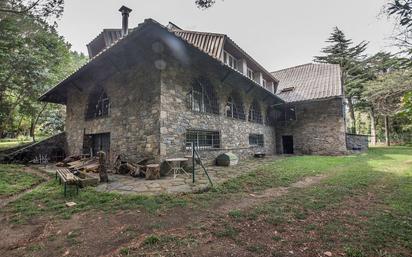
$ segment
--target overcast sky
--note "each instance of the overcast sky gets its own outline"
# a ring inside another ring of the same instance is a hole
[[[130,13],[129,26],[135,27],[146,18],[152,18],[165,25],[171,20],[183,29],[225,33],[268,70],[272,71],[288,67],[311,62],[314,56],[319,54],[334,26],[338,26],[350,38],[356,43],[365,40],[370,42],[368,53],[372,54],[380,50],[397,51],[391,45],[390,37],[393,32],[393,24],[380,14],[382,7],[387,0],[234,0],[216,0],[216,4],[208,10],[201,10],[196,7],[193,0],[65,0],[65,12],[59,23],[59,33],[65,37],[72,45],[73,50],[87,53],[86,44],[92,40],[103,28],[121,28],[121,15],[118,11],[121,5],[125,5],[134,10]]]

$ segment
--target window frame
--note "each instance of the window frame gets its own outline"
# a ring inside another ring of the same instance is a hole
[[[195,149],[198,150],[217,150],[221,149],[221,135],[220,131],[214,130],[192,129],[187,129],[185,135],[185,149],[188,150],[192,150],[191,143],[196,141],[195,145]]]
[[[263,119],[262,114],[261,107],[257,100],[253,100],[249,108],[248,117],[248,121],[260,124],[263,124]]]
[[[226,117],[237,119],[245,121],[246,119],[243,102],[241,101],[240,96],[238,96],[233,93],[228,97],[226,108],[229,107],[226,111]]]
[[[249,136],[249,145],[255,147],[264,147],[264,135],[262,134],[250,133]]]
[[[192,111],[202,113],[206,113],[218,115],[220,114],[219,106],[219,102],[213,86],[209,80],[203,79],[195,79],[192,83],[191,89],[187,96],[188,100],[188,106]]]
[[[231,54],[225,50],[223,50],[223,62],[227,65],[233,69],[238,70],[239,64],[239,60],[236,58]]]
[[[247,77],[252,80],[254,80],[255,74],[255,73],[252,69],[248,67],[247,70]]]
[[[85,116],[85,120],[90,120],[109,117],[110,116],[111,108],[110,98],[109,97],[104,89],[100,89],[94,91],[89,94],[88,101],[86,108]]]

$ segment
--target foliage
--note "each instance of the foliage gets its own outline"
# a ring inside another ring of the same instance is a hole
[[[365,97],[369,99],[370,103],[373,105],[374,109],[378,111],[382,115],[392,116],[400,112],[403,106],[402,104],[402,100],[405,94],[412,90],[412,69],[403,69],[385,74],[380,76],[376,79],[368,82],[364,93]]]
[[[6,14],[29,15],[43,18],[52,17],[50,16],[59,17],[63,13],[64,5],[64,0],[5,0],[0,3],[0,14],[6,15]]]
[[[38,97],[48,89],[77,68],[80,65],[85,62],[86,58],[81,54],[70,52],[70,45],[64,41],[64,39],[58,35],[54,27],[47,24],[44,20],[37,16],[29,14],[24,15],[20,14],[10,13],[4,19],[0,20],[0,104],[0,136],[4,136],[4,132],[6,131],[13,136],[18,135],[22,131],[29,131],[31,136],[34,136],[36,125],[39,120],[43,112],[50,112],[56,108],[37,101]]]
[[[202,9],[206,9],[212,7],[215,3],[217,1],[213,0],[196,0],[195,3],[198,7]]]
[[[345,96],[347,97],[350,116],[352,122],[351,127],[352,133],[356,126],[353,102],[356,101],[361,102],[362,100],[363,83],[368,79],[368,74],[366,71],[364,50],[365,51],[368,44],[367,42],[363,41],[358,44],[354,45],[351,39],[347,39],[343,31],[336,26],[327,41],[325,42],[329,44],[320,51],[324,54],[321,56],[315,56],[314,61],[324,63],[336,64],[340,65],[342,73],[342,82],[345,87]]]
[[[391,0],[385,7],[386,14],[390,17],[394,17],[397,22],[397,27],[398,33],[395,38],[396,45],[403,49],[403,52],[411,53],[412,41],[411,43],[412,31],[412,0]]]

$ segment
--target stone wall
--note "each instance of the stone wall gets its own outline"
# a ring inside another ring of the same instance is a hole
[[[346,140],[347,149],[350,151],[364,151],[368,150],[368,135],[350,134],[346,134],[347,142]]]
[[[227,102],[227,98],[231,94],[233,87],[226,84],[214,76],[213,72],[208,70],[205,66],[197,69],[195,65],[189,68],[171,64],[169,61],[169,67],[161,72],[161,100],[160,123],[160,152],[161,158],[172,157],[181,157],[191,153],[185,149],[185,134],[188,129],[220,131],[220,145],[221,149],[199,151],[202,159],[210,163],[221,153],[230,151],[236,154],[241,158],[251,157],[256,151],[263,151],[270,155],[275,153],[275,132],[274,127],[264,124],[260,124],[247,121],[247,117],[246,121],[227,117],[225,109]],[[190,90],[193,79],[203,76],[208,78],[213,86],[218,97],[219,109],[219,115],[215,114],[203,113],[190,110],[186,103],[187,95]],[[260,134],[264,134],[264,147],[251,147],[249,144],[249,133]],[[245,114],[247,116],[249,107],[253,100],[251,96],[238,89],[238,92],[243,100]],[[264,121],[265,119],[265,112],[267,107],[261,102],[261,108]]]
[[[110,147],[109,160],[113,163],[118,154],[122,153],[133,159],[137,159],[143,156],[158,157],[159,153],[159,140],[160,90],[159,73],[151,65],[133,66],[125,71],[119,73],[107,80],[98,84],[107,91],[106,92],[110,100],[110,112],[108,117],[97,118],[89,120],[85,120],[85,115],[90,92],[95,89],[96,85],[89,82],[76,82],[81,85],[82,92],[74,87],[68,91],[66,127],[69,154],[80,154],[83,150],[83,139],[85,134],[110,133]]]
[[[22,148],[5,156],[3,162],[19,162],[26,163],[33,160],[33,159],[42,157],[47,157],[49,161],[61,161],[65,157],[67,150],[66,133],[63,132],[50,137],[43,140]]]
[[[331,155],[346,154],[346,145],[345,122],[343,112],[342,98],[333,99],[296,104],[296,121],[277,122],[276,128],[277,142],[277,153],[283,153],[282,140],[282,136],[293,136],[294,150],[294,154],[310,154]]]

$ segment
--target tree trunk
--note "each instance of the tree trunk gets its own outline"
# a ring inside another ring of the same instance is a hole
[[[33,142],[35,142],[35,128],[40,117],[42,113],[43,113],[47,106],[47,103],[45,103],[42,108],[38,114],[35,118],[36,119],[32,120],[30,130],[30,135],[33,139]]]
[[[100,183],[107,183],[108,181],[108,176],[106,166],[106,156],[105,152],[101,151],[98,152],[99,160],[99,164],[98,169],[99,171]]]
[[[371,125],[370,123],[371,128],[370,126],[371,141],[371,145],[375,146],[377,142],[376,133],[376,123],[374,111],[372,108],[369,111],[370,121]]]
[[[349,98],[347,98],[348,102],[348,109],[350,117],[351,122],[350,123],[350,129],[349,127],[350,133],[355,133],[356,135],[356,122],[354,110],[352,100],[349,96]]]
[[[389,126],[389,118],[386,114],[386,116],[384,116],[385,132],[385,134],[386,146],[390,146],[390,140],[389,135],[390,137]]]
[[[35,131],[34,119],[31,119],[30,129],[29,131],[29,135],[32,139],[33,142],[35,142],[35,135],[34,131]]]

